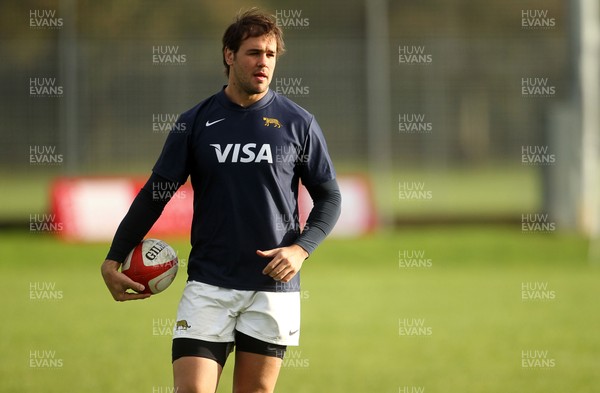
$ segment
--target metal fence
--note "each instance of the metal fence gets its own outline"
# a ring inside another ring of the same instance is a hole
[[[271,88],[289,97],[315,114],[325,133],[333,157],[339,168],[377,168],[392,172],[408,166],[442,168],[485,165],[520,166],[524,152],[543,160],[560,151],[552,132],[572,132],[573,137],[560,139],[576,146],[582,137],[577,130],[558,130],[551,120],[568,108],[578,110],[578,7],[555,0],[542,2],[471,2],[467,0],[407,2],[388,0],[333,2],[264,1],[262,6],[274,12],[285,33],[288,52],[280,59]],[[235,13],[246,5],[235,1],[223,6],[202,1],[192,5],[182,0],[169,3],[134,0],[123,4],[112,0],[90,4],[74,0],[52,2],[3,4],[0,46],[2,89],[0,97],[0,166],[5,171],[52,171],[59,174],[117,173],[149,171],[176,116],[218,90],[226,83],[221,64],[221,34]],[[33,164],[31,155],[53,157],[56,165]]]
[[[116,171],[153,162],[174,116],[221,88],[225,81],[222,71],[219,24],[189,27],[199,38],[168,30],[163,36],[123,38],[88,33],[81,21],[76,31],[66,31],[72,21],[65,19],[58,29],[33,28],[22,22],[17,33],[1,40],[2,64],[1,146],[0,164],[16,168],[29,168],[28,152],[31,146],[49,146],[64,154],[64,169],[76,173],[107,169]],[[514,161],[523,145],[543,144],[545,113],[568,94],[572,76],[568,66],[568,25],[563,14],[546,16],[561,21],[549,29],[522,29],[520,8],[512,6],[514,26],[500,27],[492,34],[475,30],[470,34],[457,32],[459,20],[447,20],[446,27],[426,30],[419,19],[410,26],[411,15],[389,14],[389,35],[377,39],[388,47],[391,96],[376,97],[391,107],[389,131],[393,160],[400,163],[452,165],[459,162]],[[366,163],[372,123],[367,112],[367,86],[369,73],[379,72],[377,59],[368,59],[366,30],[361,11],[362,4],[356,2],[347,5],[358,22],[352,31],[346,25],[341,31],[351,34],[335,34],[336,18],[319,18],[304,6],[276,11],[287,36],[288,53],[280,59],[272,88],[287,95],[316,115],[326,133],[334,157],[341,162]],[[527,78],[544,81],[554,92],[542,97],[528,97],[521,92]],[[404,10],[393,1],[389,8],[399,14]],[[414,15],[427,8],[426,1],[421,8],[409,7]],[[32,10],[41,17],[44,10]],[[434,14],[432,24],[441,16]],[[58,6],[54,18],[60,18]]]

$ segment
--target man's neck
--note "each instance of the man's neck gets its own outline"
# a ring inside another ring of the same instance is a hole
[[[269,89],[262,93],[249,95],[241,91],[231,84],[227,84],[224,91],[229,100],[238,105],[244,108],[248,107],[255,103],[265,96],[268,93]]]

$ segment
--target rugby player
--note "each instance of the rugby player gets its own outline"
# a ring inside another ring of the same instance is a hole
[[[150,295],[137,293],[144,287],[128,278],[118,270],[130,250],[144,238],[173,194],[155,196],[153,190],[175,190],[189,178],[194,191],[194,208],[187,282],[178,307],[172,349],[174,384],[177,392],[215,392],[228,355],[235,349],[234,392],[273,392],[286,348],[298,345],[300,333],[300,270],[304,262],[332,230],[340,214],[341,197],[323,134],[314,116],[285,97],[269,89],[277,59],[285,50],[282,33],[273,17],[256,9],[239,14],[223,35],[223,60],[228,81],[222,90],[181,114],[169,136],[146,184],[139,192],[117,230],[101,271],[105,282],[114,299],[120,301],[143,299]],[[314,204],[302,231],[298,221],[298,190],[300,182],[306,187]]]

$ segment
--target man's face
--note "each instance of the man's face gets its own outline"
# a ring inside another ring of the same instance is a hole
[[[235,87],[250,95],[265,93],[267,90],[272,78],[276,63],[276,56],[277,46],[275,38],[269,34],[257,37],[250,37],[243,41],[237,53],[233,53],[230,49],[226,49],[225,55],[227,63],[230,67],[229,74],[229,83],[235,85]]]

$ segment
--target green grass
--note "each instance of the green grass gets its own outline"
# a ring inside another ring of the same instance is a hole
[[[599,384],[600,320],[598,309],[600,271],[586,260],[587,243],[579,237],[560,234],[522,234],[518,228],[449,227],[445,228],[421,228],[350,240],[330,239],[306,262],[303,271],[303,316],[301,346],[290,350],[290,357],[280,375],[277,392],[399,392],[401,388],[416,389],[424,387],[426,392],[594,392]],[[3,339],[0,343],[0,392],[171,392],[170,336],[162,333],[172,321],[186,275],[182,272],[168,291],[144,301],[117,303],[112,300],[100,277],[99,266],[107,250],[107,244],[67,244],[45,235],[22,233],[0,233],[3,260],[0,269],[5,320],[0,326]],[[521,366],[521,352],[530,350],[548,351],[548,358],[555,361],[555,367],[526,369]],[[528,282],[545,283],[556,298],[549,300],[521,300],[521,285]],[[63,361],[61,368],[30,368],[30,351],[55,351],[54,359]],[[30,285],[37,283],[53,284],[63,297],[55,300],[31,300]],[[422,251],[432,266],[413,268],[399,267],[399,252]],[[415,336],[399,335],[399,323],[406,318],[421,320],[432,334]],[[231,392],[232,358],[223,375],[219,392]],[[190,249],[185,241],[168,239],[184,258]]]

